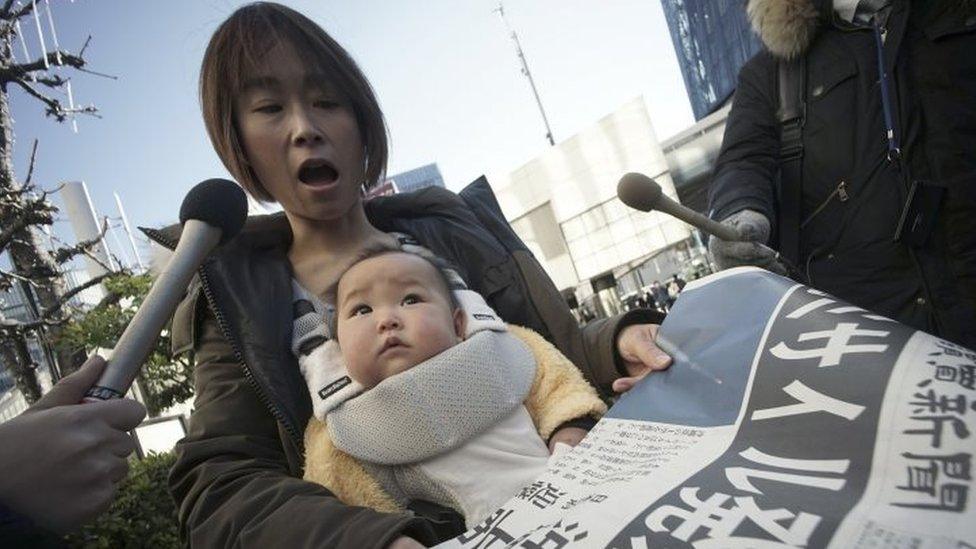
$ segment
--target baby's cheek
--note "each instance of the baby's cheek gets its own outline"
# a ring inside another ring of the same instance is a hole
[[[340,346],[347,371],[353,380],[367,387],[375,385],[375,365],[370,363],[366,358],[367,354],[362,346],[357,346],[352,344],[342,347],[342,343],[340,339]]]

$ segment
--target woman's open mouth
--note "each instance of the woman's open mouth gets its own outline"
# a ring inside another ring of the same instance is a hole
[[[298,172],[298,179],[304,184],[311,186],[326,186],[336,181],[338,177],[338,173],[336,169],[326,161],[322,160],[310,160],[303,163]]]

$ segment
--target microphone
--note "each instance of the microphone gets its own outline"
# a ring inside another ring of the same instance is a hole
[[[142,304],[121,336],[104,371],[96,384],[89,389],[84,398],[85,402],[122,398],[128,390],[153,347],[157,338],[183,296],[193,275],[206,257],[215,247],[233,238],[243,228],[247,215],[247,201],[244,193],[238,185],[223,179],[209,179],[198,184],[186,195],[180,210],[180,221],[184,228],[173,255],[151,288]]]
[[[659,184],[649,177],[639,173],[631,172],[622,176],[618,183],[617,194],[620,200],[629,207],[646,212],[657,210],[668,214],[723,240],[730,241],[743,241],[744,239],[737,229],[715,221],[699,213],[676,202],[664,194]]]

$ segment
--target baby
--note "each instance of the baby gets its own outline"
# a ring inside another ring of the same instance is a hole
[[[474,291],[452,289],[450,273],[424,256],[385,247],[369,251],[345,271],[326,299],[335,304],[332,337],[300,357],[300,364],[315,402],[315,413],[306,430],[306,479],[325,485],[347,504],[368,506],[381,511],[403,510],[411,500],[429,501],[455,509],[464,516],[468,527],[474,526],[545,471],[550,453],[545,440],[574,420],[599,417],[606,408],[572,363],[541,337],[528,329],[505,325]],[[574,445],[584,433],[571,426],[565,441]]]

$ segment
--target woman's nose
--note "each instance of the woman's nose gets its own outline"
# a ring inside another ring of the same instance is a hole
[[[293,124],[293,143],[297,146],[303,146],[320,143],[324,141],[324,134],[310,115],[307,109],[303,108],[297,108],[292,116]]]

